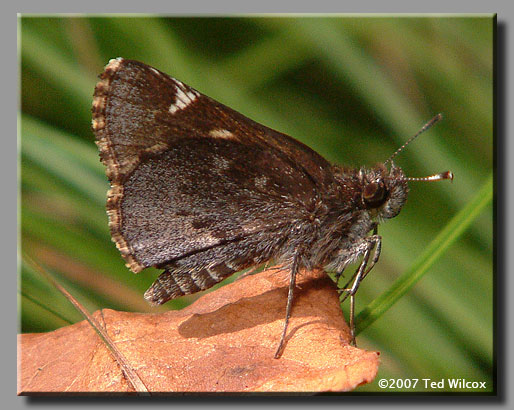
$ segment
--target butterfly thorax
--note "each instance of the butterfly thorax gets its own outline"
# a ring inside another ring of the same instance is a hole
[[[407,183],[401,169],[393,166],[388,170],[382,163],[370,169],[357,169],[334,166],[334,183],[323,201],[323,216],[319,217],[320,222],[317,237],[310,249],[310,261],[312,266],[324,267],[330,270],[342,271],[348,263],[355,261],[361,254],[359,246],[379,222],[397,216],[406,201],[408,190]]]

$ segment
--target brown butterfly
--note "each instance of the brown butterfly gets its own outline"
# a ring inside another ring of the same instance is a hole
[[[381,247],[378,224],[397,215],[406,201],[409,180],[453,179],[453,174],[447,172],[423,178],[407,178],[392,160],[409,142],[440,119],[441,115],[435,117],[384,163],[369,169],[355,169],[333,165],[299,141],[257,123],[175,79],[143,63],[119,58],[110,61],[95,88],[92,125],[111,186],[108,193],[107,208],[112,238],[130,269],[136,273],[151,266],[165,270],[144,295],[150,303],[158,305],[175,298],[207,289],[235,272],[271,261],[290,270],[289,290],[283,331],[275,357],[281,354],[292,306],[296,275],[300,269],[323,268],[340,276],[348,265],[360,259],[360,264],[349,282],[341,291],[350,297],[350,328],[354,343],[354,296],[360,283],[379,259]]]

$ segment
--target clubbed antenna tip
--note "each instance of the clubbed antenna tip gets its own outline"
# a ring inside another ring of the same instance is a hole
[[[404,178],[408,181],[436,181],[448,179],[453,182],[454,175],[451,171],[447,171],[445,172],[444,172],[425,177],[410,177]]]

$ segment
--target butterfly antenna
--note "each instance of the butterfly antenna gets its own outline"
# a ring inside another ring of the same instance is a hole
[[[408,140],[389,157],[384,163],[385,164],[392,161],[404,148],[414,140],[421,134],[430,128],[439,121],[443,118],[443,115],[440,113],[435,116],[429,121],[413,136]],[[432,177],[428,177],[426,178],[430,178]]]

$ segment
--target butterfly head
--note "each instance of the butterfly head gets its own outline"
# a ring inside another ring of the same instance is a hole
[[[453,174],[449,171],[421,178],[406,177],[402,170],[394,165],[393,160],[406,146],[431,127],[441,119],[442,115],[438,114],[427,123],[412,137],[389,157],[383,164],[379,164],[370,170],[361,169],[359,173],[359,180],[362,187],[361,199],[363,207],[371,211],[372,215],[380,219],[387,219],[395,217],[399,213],[407,198],[408,188],[407,181],[433,181],[447,179],[453,180]],[[391,166],[389,171],[386,166],[388,162]]]
[[[361,169],[359,172],[359,180],[362,187],[361,196],[362,206],[379,219],[387,219],[395,217],[400,211],[407,199],[408,190],[407,179],[401,169],[391,164],[391,168],[389,171],[384,164],[379,164],[370,170]]]
[[[359,172],[359,181],[362,187],[361,196],[362,204],[364,208],[369,210],[380,219],[389,219],[395,217],[399,213],[407,199],[409,181],[436,181],[446,179],[453,180],[453,173],[449,171],[444,172],[425,177],[406,177],[401,168],[395,166],[391,160],[391,168],[388,170],[384,164],[379,164],[370,170],[361,169]]]

